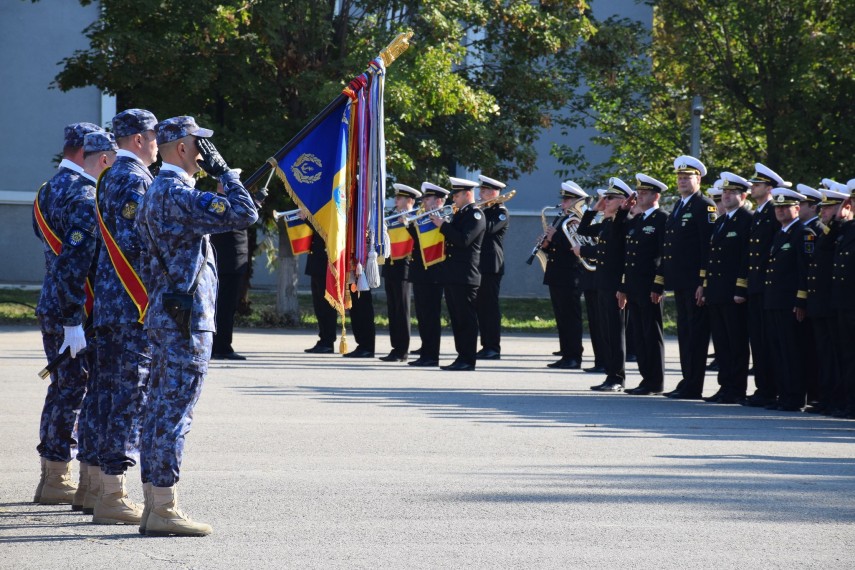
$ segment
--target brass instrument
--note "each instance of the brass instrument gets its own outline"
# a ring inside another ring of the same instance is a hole
[[[584,206],[579,209],[569,209],[567,217],[561,225],[561,229],[573,247],[581,247],[585,245],[594,245],[591,237],[578,235],[578,228],[581,221],[580,211],[582,214],[588,207]],[[580,256],[579,258],[582,265],[587,271],[596,271],[596,266],[595,262],[584,257]]]
[[[413,216],[403,216],[403,225],[408,226],[413,223],[418,221],[425,217],[429,217],[435,215],[445,218],[454,214],[457,209],[454,205],[446,204],[439,208],[427,211],[424,211]]]
[[[546,267],[546,256],[541,247],[546,239],[546,230],[550,227],[555,228],[565,214],[565,210],[559,206],[548,206],[542,209],[541,216],[543,231],[532,250],[530,256],[526,262],[527,265],[531,265],[536,257],[538,259],[544,271]],[[553,222],[549,225],[546,224],[547,212],[555,212]]]
[[[281,212],[273,210],[273,215],[274,221],[278,222],[279,220],[284,218],[285,223],[293,222],[300,219],[299,213],[300,209],[298,208],[293,210]]]
[[[404,212],[394,212],[388,216],[384,217],[384,221],[388,223],[392,220],[399,217],[404,216],[418,212],[420,208],[414,208]]]
[[[490,207],[494,205],[501,204],[513,198],[516,193],[515,188],[506,193],[489,200],[484,200],[476,203],[475,206],[478,207]]]

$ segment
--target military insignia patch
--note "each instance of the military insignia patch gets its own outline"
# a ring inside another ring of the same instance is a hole
[[[476,211],[473,215],[473,216],[476,220],[480,220],[482,218],[482,214],[480,212]]]
[[[707,206],[707,211],[710,212],[716,212],[716,206]]]
[[[682,215],[682,219],[687,220],[692,218],[693,216],[694,215],[690,212],[689,212]]]
[[[732,232],[728,232],[726,235],[727,238],[734,237],[738,236],[737,235],[737,232],[733,231]]]
[[[652,226],[645,226],[641,229],[645,234],[649,235],[654,233],[656,228],[655,227],[651,225]]]
[[[500,214],[499,216],[499,220],[501,221],[505,221],[507,218],[508,217],[504,214]]]
[[[80,245],[85,240],[86,234],[85,232],[78,228],[72,228],[68,235],[67,241],[69,245],[76,247]]]
[[[122,217],[126,219],[131,220],[135,219],[136,214],[138,206],[137,202],[133,201],[128,201],[123,205],[121,213]]]
[[[227,208],[226,201],[220,198],[214,198],[208,206],[207,211],[214,214],[218,216],[222,216],[225,212]]]
[[[709,223],[713,223],[715,222],[717,217],[716,213],[709,213],[708,215],[708,219]]]
[[[811,242],[805,242],[804,252],[808,254],[813,254],[814,252],[814,244]]]
[[[791,244],[789,243],[785,243],[781,248],[782,251],[785,251],[791,249]]]

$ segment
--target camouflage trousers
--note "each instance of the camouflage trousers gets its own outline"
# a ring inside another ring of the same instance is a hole
[[[79,438],[77,425],[90,375],[90,349],[72,359],[66,359],[51,375],[40,420],[39,433],[40,442],[37,447],[38,454],[47,460],[66,462],[71,461],[79,453],[85,453],[87,441]],[[49,331],[57,329],[43,324],[42,329],[44,351],[49,362],[57,356],[63,341],[63,334]]]
[[[151,349],[146,332],[141,324],[131,323],[112,326],[98,327],[97,332],[97,367],[98,371],[97,396],[104,403],[104,423],[100,447],[98,455],[102,471],[110,475],[119,475],[135,465],[139,456],[140,434],[149,388]]]
[[[201,392],[211,353],[213,332],[193,332],[190,339],[184,339],[178,330],[149,329],[148,334],[152,346],[151,381],[148,404],[145,411],[141,439],[141,474],[143,483],[149,482],[158,487],[168,487],[178,483],[185,438],[191,427],[193,411]]]

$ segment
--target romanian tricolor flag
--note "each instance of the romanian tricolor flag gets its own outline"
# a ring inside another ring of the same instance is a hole
[[[287,222],[285,227],[294,256],[310,252],[312,237],[314,233],[310,225],[304,220],[298,218]]]
[[[413,249],[414,243],[413,239],[400,219],[398,219],[388,224],[387,229],[390,240],[391,252],[390,259],[396,261],[405,258],[411,254]]]
[[[298,206],[308,212],[308,221],[325,241],[328,255],[328,267],[325,298],[343,316],[345,308],[345,289],[347,278],[345,267],[346,231],[346,184],[350,104],[345,100],[317,124],[293,149],[277,162],[276,170],[290,196]]]
[[[417,227],[418,231],[420,248],[425,268],[445,260],[445,239],[443,234],[439,231],[439,227],[435,226],[427,215],[418,221]]]

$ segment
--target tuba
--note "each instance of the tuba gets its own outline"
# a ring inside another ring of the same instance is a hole
[[[567,218],[561,223],[561,229],[568,240],[573,247],[580,247],[584,245],[593,245],[593,239],[587,236],[582,236],[578,234],[578,227],[581,221],[581,217],[587,209],[586,205],[582,204],[577,208],[575,207],[567,210]],[[588,271],[596,271],[596,262],[580,256],[580,261],[583,267]]]

